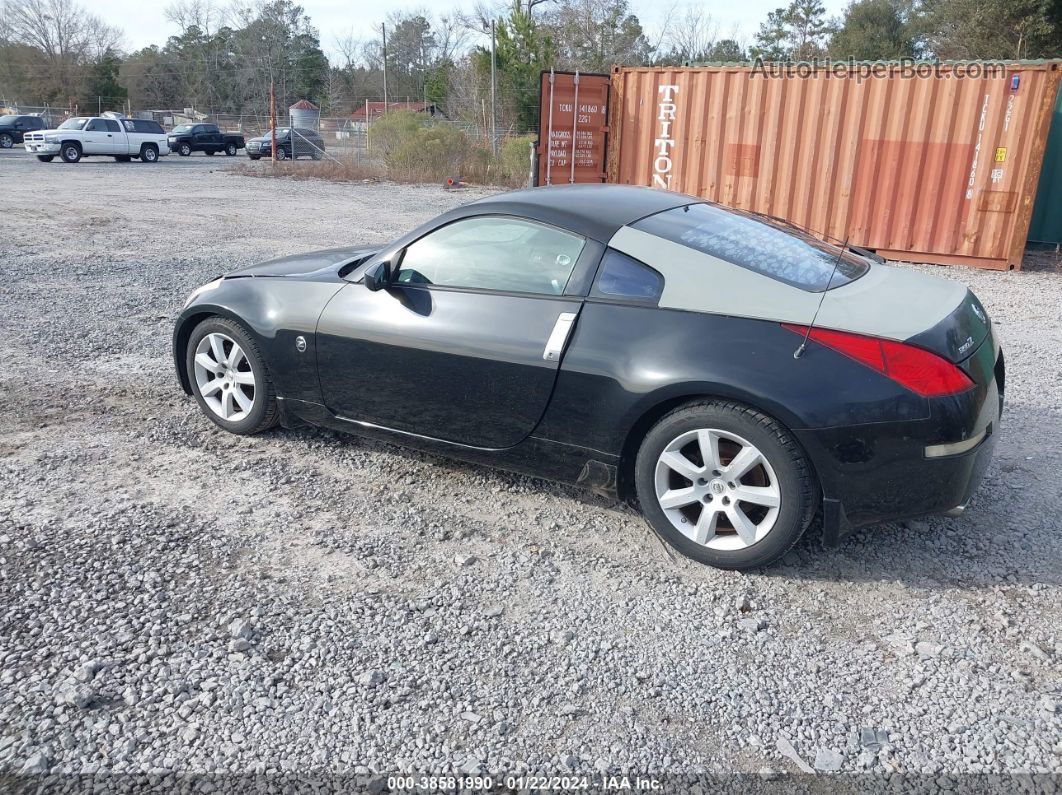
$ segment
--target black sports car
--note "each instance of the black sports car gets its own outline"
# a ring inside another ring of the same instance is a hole
[[[709,565],[743,570],[772,562],[792,546],[818,514],[827,545],[857,527],[894,518],[963,510],[990,459],[1001,414],[1004,380],[1003,357],[985,310],[966,286],[880,263],[852,250],[833,247],[780,222],[668,192],[614,185],[579,185],[500,194],[454,209],[385,247],[338,249],[280,259],[228,274],[195,290],[177,321],[173,351],[180,383],[217,425],[236,433],[255,433],[279,423],[327,426],[615,494],[639,507],[657,533],[682,552]]]

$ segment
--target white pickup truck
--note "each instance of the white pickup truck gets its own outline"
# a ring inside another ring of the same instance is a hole
[[[148,163],[157,162],[158,158],[169,153],[166,133],[158,123],[154,121],[104,115],[100,117],[76,117],[63,122],[57,129],[36,131],[24,135],[24,144],[26,151],[36,155],[41,162],[51,162],[57,154],[66,163],[75,163],[85,156],[109,156],[120,162],[127,162],[136,158]]]

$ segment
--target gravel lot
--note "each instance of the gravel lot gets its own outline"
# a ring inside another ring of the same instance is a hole
[[[226,270],[285,253],[389,238],[478,193],[448,194],[438,187],[261,180],[224,173],[225,158],[167,158],[156,166],[105,161],[44,165],[16,151],[0,153],[5,202],[0,241],[0,773],[347,771],[375,775],[407,771],[643,773],[831,770],[937,774],[1062,772],[1062,358],[1062,270],[1048,262],[1016,274],[937,268],[934,273],[972,284],[1002,330],[1008,365],[1007,407],[996,459],[966,518],[910,521],[859,533],[833,552],[806,538],[778,567],[754,576],[720,572],[671,557],[630,510],[567,488],[325,432],[280,430],[249,439],[222,434],[177,387],[169,354],[172,321],[191,289]]]

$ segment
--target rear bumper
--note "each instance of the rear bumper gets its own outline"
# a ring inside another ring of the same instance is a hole
[[[794,431],[814,463],[823,490],[824,542],[831,546],[855,529],[877,523],[934,514],[961,513],[976,491],[991,460],[998,439],[1003,400],[995,378],[972,393],[930,401],[930,418],[924,419],[825,429]]]

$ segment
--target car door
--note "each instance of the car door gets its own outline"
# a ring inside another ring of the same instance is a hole
[[[129,142],[128,137],[118,120],[106,119],[107,130],[108,137],[107,139],[111,154],[124,155],[129,154]]]
[[[87,155],[108,155],[113,153],[113,133],[108,131],[107,120],[99,118],[89,120],[81,136],[83,153]]]
[[[395,257],[395,277],[390,288],[374,291],[357,282],[339,291],[320,316],[316,339],[319,377],[326,406],[341,418],[480,448],[509,448],[531,434],[548,405],[563,351],[581,307],[582,297],[565,295],[565,287],[586,245],[584,238],[537,222],[508,216],[477,216],[453,221],[422,236]]]
[[[205,127],[207,134],[207,144],[210,149],[217,151],[223,148],[222,143],[223,145],[222,135],[219,128],[215,125],[206,125]]]

